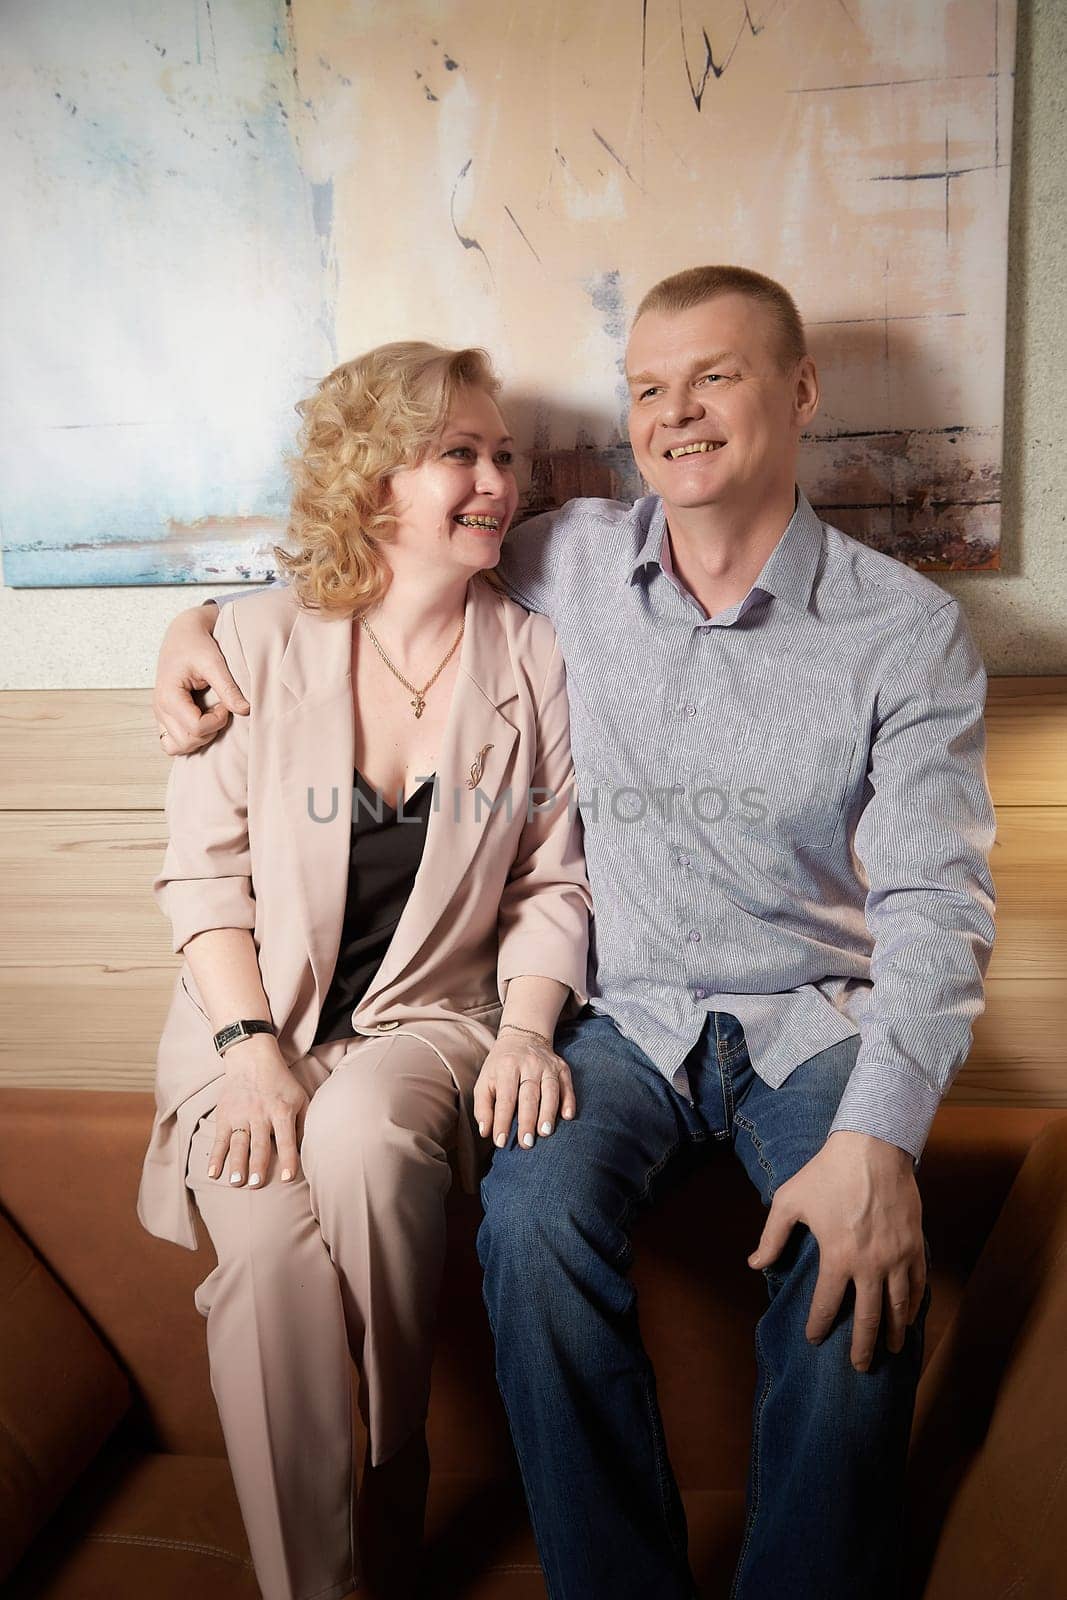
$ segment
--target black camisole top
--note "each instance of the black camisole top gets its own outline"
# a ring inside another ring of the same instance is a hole
[[[335,970],[321,1012],[314,1045],[352,1036],[352,1012],[370,985],[382,961],[411,892],[422,857],[433,798],[433,777],[403,801],[400,813],[388,805],[357,769],[354,773],[353,803],[348,884],[340,947]]]

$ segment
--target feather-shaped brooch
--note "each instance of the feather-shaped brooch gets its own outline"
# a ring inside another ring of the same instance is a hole
[[[484,774],[485,760],[489,752],[495,747],[490,742],[481,748],[476,759],[470,768],[470,774],[466,785],[469,790],[473,790],[477,788]]]

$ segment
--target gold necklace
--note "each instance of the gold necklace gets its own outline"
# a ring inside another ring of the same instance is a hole
[[[465,622],[461,623],[459,631],[447,654],[431,677],[420,689],[408,681],[398,670],[387,655],[365,617],[361,617],[361,624],[383,662],[393,674],[414,697],[409,703],[413,707],[415,719],[420,719],[425,707],[425,695],[436,681],[455,653],[463,637]]]

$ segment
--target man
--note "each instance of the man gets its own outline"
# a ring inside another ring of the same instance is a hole
[[[626,353],[632,450],[652,493],[632,506],[586,499],[526,524],[500,566],[515,597],[553,620],[567,665],[573,743],[596,919],[590,1008],[555,1038],[572,1076],[579,1114],[529,1151],[532,1112],[520,1090],[517,1136],[497,1133],[479,1242],[498,1368],[551,1597],[692,1597],[684,1523],[627,1272],[630,1218],[670,1159],[693,1141],[729,1141],[770,1211],[751,1266],[764,1271],[771,1303],[757,1325],[758,1380],[746,1522],[734,1600],[868,1600],[897,1593],[903,1475],[928,1301],[925,1244],[914,1172],[939,1102],[968,1049],[994,933],[987,857],[994,825],[983,768],[984,672],[956,602],[928,580],[821,523],[794,484],[799,439],[816,414],[820,390],[794,303],[782,287],[745,269],[708,267],[657,284],[638,308]],[[156,712],[171,744],[194,749],[229,713],[218,707],[201,722],[181,688],[210,681],[232,711],[242,708],[206,633],[213,611],[176,618],[164,650]]]

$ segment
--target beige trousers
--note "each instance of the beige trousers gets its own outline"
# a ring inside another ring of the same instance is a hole
[[[196,1308],[205,1316],[211,1380],[253,1561],[264,1600],[338,1600],[355,1586],[357,1570],[353,1509],[354,1472],[351,1415],[351,1360],[360,1374],[359,1401],[376,1467],[396,1452],[426,1419],[435,1314],[445,1251],[444,1199],[452,1179],[447,1155],[455,1140],[459,1103],[454,1081],[436,1054],[419,1040],[395,1035],[386,1039],[346,1039],[319,1046],[291,1068],[309,1096],[296,1179],[283,1184],[274,1147],[266,1181],[256,1189],[206,1177],[215,1132],[214,1112],[200,1119],[192,1140],[186,1178],[216,1250],[218,1264],[195,1291]]]

